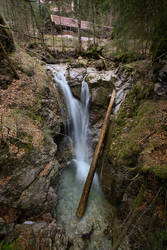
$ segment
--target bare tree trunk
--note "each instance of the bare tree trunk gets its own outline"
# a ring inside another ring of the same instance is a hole
[[[80,0],[78,0],[77,3],[77,13],[78,27],[78,53],[80,53],[82,49],[81,33],[81,21],[80,6]]]
[[[40,0],[38,0],[39,13],[40,17],[40,25],[38,25],[38,27],[40,31],[41,37],[43,44],[44,48],[45,47],[44,34],[44,25],[42,17],[41,3]]]
[[[36,16],[32,5],[30,1],[28,1],[30,7],[32,18],[34,19],[36,26],[41,38],[42,42],[43,48],[45,48],[44,35],[42,30],[41,29],[39,24],[38,23],[37,17]]]
[[[17,80],[18,78],[19,80],[19,76],[15,68],[8,55],[1,41],[0,42],[0,46],[2,50],[2,53],[5,59],[7,60],[10,67],[14,73],[14,74]]]
[[[93,3],[92,5],[92,15],[93,21],[92,19],[93,25],[93,44],[95,47],[96,41],[96,30],[95,17],[95,7]]]
[[[52,44],[54,52],[55,50],[55,37],[54,32],[55,28],[54,30],[54,24],[52,22]]]
[[[110,102],[108,107],[103,125],[101,131],[98,143],[95,150],[90,168],[86,181],[84,187],[79,204],[76,214],[77,217],[80,218],[83,216],[86,208],[88,198],[91,186],[95,172],[97,165],[98,159],[102,146],[107,129],[109,120],[109,118],[112,106],[113,105],[116,93],[115,89],[114,89],[111,97]]]

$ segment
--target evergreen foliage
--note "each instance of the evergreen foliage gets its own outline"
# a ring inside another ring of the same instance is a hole
[[[151,49],[154,58],[160,55],[166,50],[167,46],[167,41],[166,37],[167,33],[167,23],[166,19],[167,15],[167,0],[139,0],[141,1],[133,0],[112,0],[111,2],[114,15],[114,31],[115,37],[119,44],[122,48],[126,48],[135,46],[141,43]]]

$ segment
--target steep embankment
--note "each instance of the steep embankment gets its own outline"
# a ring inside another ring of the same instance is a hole
[[[131,249],[165,249],[167,237],[166,236],[166,224],[167,220],[166,213],[166,189],[167,167],[167,107],[166,92],[161,89],[163,85],[162,81],[157,82],[153,82],[153,78],[151,66],[147,67],[147,64],[142,62],[136,63],[121,66],[122,70],[129,68],[129,72],[133,79],[133,87],[128,94],[117,115],[112,121],[109,135],[110,139],[108,146],[105,150],[102,159],[103,168],[102,173],[102,184],[107,197],[116,208],[118,220],[116,224],[120,227],[118,231],[119,238],[116,235],[115,247],[121,244],[122,239],[128,236]],[[116,233],[117,227],[111,229]],[[165,73],[161,71],[161,76]]]
[[[115,248],[125,240],[132,249],[164,249],[166,238],[166,207],[167,147],[166,141],[167,137],[167,106],[165,85],[166,69],[164,65],[160,73],[161,82],[153,82],[151,64],[146,60],[123,64],[109,62],[101,60],[97,62],[84,60],[79,58],[79,68],[71,63],[67,73],[73,93],[78,99],[81,87],[80,83],[86,74],[91,93],[91,109],[90,116],[94,131],[91,139],[95,145],[97,138],[113,87],[117,89],[116,107],[117,109],[127,93],[128,93],[116,117],[111,116],[111,124],[99,166],[102,166],[100,172],[103,189],[110,202],[116,207],[117,221],[111,222],[112,227],[105,230],[106,234],[113,239]],[[38,249],[39,247],[48,248],[66,249],[72,243],[68,241],[62,229],[57,227],[55,220],[55,208],[57,201],[56,187],[58,174],[61,167],[55,157],[57,150],[56,142],[61,129],[61,120],[57,103],[52,86],[51,81],[45,73],[45,69],[39,62],[28,55],[18,47],[10,56],[20,77],[19,81],[13,78],[13,74],[6,61],[1,56],[0,77],[1,81],[0,92],[0,123],[0,141],[1,145],[0,150],[0,239],[14,240],[18,249]],[[62,156],[62,152],[66,153],[62,144],[57,155]],[[107,66],[107,72],[101,71]],[[67,151],[67,158],[71,155]]]
[[[56,189],[58,172],[61,167],[55,157],[57,146],[53,140],[60,131],[61,118],[59,114],[57,102],[52,89],[51,81],[46,74],[44,68],[39,62],[28,55],[22,49],[18,48],[9,56],[15,66],[20,78],[19,80],[14,79],[12,73],[9,76],[10,69],[5,60],[1,57],[0,78],[2,79],[0,89],[0,118],[0,141],[1,145],[0,150],[0,239],[6,239],[10,240],[14,239],[18,249],[36,249],[42,245],[46,250],[50,243],[52,247],[59,248],[59,244],[66,246],[66,241],[62,234],[61,229],[57,228],[54,218],[54,211],[57,201]]]

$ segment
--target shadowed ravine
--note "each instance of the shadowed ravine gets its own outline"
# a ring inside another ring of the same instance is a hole
[[[67,133],[72,141],[72,149],[74,157],[67,165],[60,178],[59,193],[59,201],[57,207],[57,219],[59,224],[63,225],[70,242],[73,244],[76,250],[77,247],[87,249],[105,249],[103,250],[111,249],[112,243],[111,239],[105,234],[108,226],[108,216],[112,217],[112,209],[110,204],[105,199],[102,192],[97,174],[95,175],[89,198],[86,212],[84,216],[81,220],[78,220],[75,215],[82,191],[84,183],[88,173],[92,155],[92,146],[90,142],[88,143],[90,134],[89,121],[89,101],[90,97],[87,83],[83,79],[81,90],[80,101],[74,98],[63,73],[59,71],[54,70],[51,68],[54,78],[54,87],[58,97],[59,95],[59,90],[63,96],[66,108],[66,117],[71,123],[67,129]],[[64,110],[62,110],[62,105],[60,104],[61,113],[64,117]],[[58,98],[60,103],[60,98]]]

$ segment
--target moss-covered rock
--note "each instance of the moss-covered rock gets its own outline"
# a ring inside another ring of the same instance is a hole
[[[159,165],[155,166],[143,166],[145,167],[141,168],[141,172],[142,170],[145,174],[146,173],[148,172],[153,174],[158,177],[162,179],[167,179],[167,165]]]
[[[146,80],[141,80],[136,83],[131,91],[127,94],[126,98],[119,111],[116,118],[112,123],[112,134],[111,143],[108,154],[103,164],[102,177],[102,184],[106,195],[112,204],[116,206],[118,216],[119,220],[124,221],[131,212],[132,216],[137,214],[136,221],[131,222],[134,227],[140,228],[140,233],[136,229],[136,234],[140,237],[134,237],[134,233],[130,235],[130,240],[132,245],[132,249],[148,249],[148,245],[153,247],[153,240],[147,235],[149,234],[156,238],[153,227],[158,231],[163,230],[164,224],[167,220],[166,213],[164,213],[165,201],[165,196],[167,172],[167,134],[166,130],[167,120],[166,118],[167,114],[167,100],[153,100],[154,95],[153,88],[153,83]],[[144,236],[140,235],[141,230],[149,233]],[[128,221],[132,220],[130,216]]]

